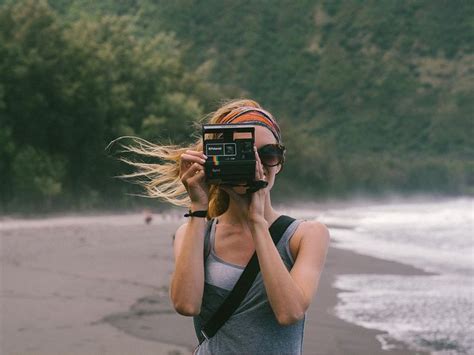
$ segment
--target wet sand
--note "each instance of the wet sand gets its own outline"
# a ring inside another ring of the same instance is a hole
[[[197,343],[191,318],[175,314],[168,297],[168,286],[173,267],[171,236],[182,220],[178,218],[155,218],[149,226],[145,224],[141,215],[122,215],[124,216],[73,217],[21,222],[0,220],[0,260],[1,266],[0,295],[1,299],[0,354],[190,354]],[[337,302],[337,290],[330,285],[338,274],[376,273],[380,274],[419,275],[426,273],[413,267],[398,263],[361,255],[348,251],[331,247],[328,254],[324,271],[314,300],[307,314],[304,342],[304,354],[409,354],[422,353],[410,350],[398,342],[396,350],[382,350],[376,336],[385,332],[366,329],[346,322],[335,317],[333,308]]]

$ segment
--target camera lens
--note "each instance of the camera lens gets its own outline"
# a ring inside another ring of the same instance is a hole
[[[253,149],[252,142],[247,141],[243,143],[242,152],[245,153],[249,153],[253,151]]]
[[[235,155],[236,153],[236,149],[235,144],[226,144],[225,147],[225,155]]]

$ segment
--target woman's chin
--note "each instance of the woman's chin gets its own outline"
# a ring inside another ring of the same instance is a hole
[[[232,190],[237,194],[241,195],[245,195],[247,191],[247,188],[249,187],[243,186],[236,186],[232,187]]]

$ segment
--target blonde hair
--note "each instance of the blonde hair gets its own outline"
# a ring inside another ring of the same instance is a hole
[[[155,163],[138,162],[123,158],[118,159],[137,169],[137,171],[130,174],[126,174],[118,176],[119,178],[130,179],[137,179],[134,182],[142,186],[146,191],[146,195],[140,195],[140,196],[152,198],[158,198],[178,206],[189,207],[191,202],[184,186],[181,181],[179,176],[181,155],[187,150],[193,150],[202,151],[202,137],[196,138],[196,141],[188,146],[182,147],[175,145],[159,145],[138,137],[120,137],[110,143],[109,146],[116,141],[123,138],[131,138],[135,145],[121,145],[124,150],[120,152],[133,153],[145,157],[153,158],[159,161]],[[245,99],[226,101],[218,110],[206,116],[203,121],[213,124],[221,123],[229,114],[244,107],[254,107],[259,109],[263,108],[256,101]],[[208,218],[212,218],[220,215],[226,211],[229,203],[229,198],[228,194],[216,185],[210,185],[209,196]]]

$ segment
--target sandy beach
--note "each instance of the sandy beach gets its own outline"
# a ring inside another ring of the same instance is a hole
[[[1,302],[0,353],[6,355],[23,354],[190,354],[197,343],[191,318],[175,314],[168,297],[168,283],[173,269],[172,234],[183,220],[175,217],[155,217],[150,225],[145,225],[142,214],[127,215],[78,217],[62,217],[38,220],[18,221],[4,219],[0,221]],[[402,343],[397,343],[397,349],[383,350],[376,336],[384,332],[352,325],[334,316],[338,290],[331,286],[337,275],[368,273],[405,275],[426,275],[426,272],[407,265],[375,258],[336,248],[333,240],[315,299],[307,313],[304,342],[304,354],[417,354],[421,353],[409,349]]]

